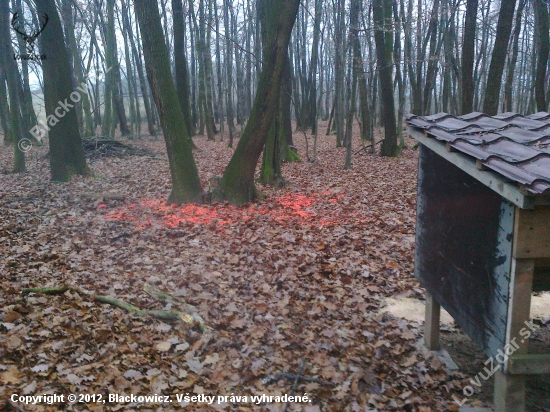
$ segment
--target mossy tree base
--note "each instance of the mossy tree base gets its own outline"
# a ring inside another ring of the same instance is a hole
[[[288,146],[287,145],[285,152],[285,161],[290,163],[291,162],[301,162],[301,159],[297,152]]]

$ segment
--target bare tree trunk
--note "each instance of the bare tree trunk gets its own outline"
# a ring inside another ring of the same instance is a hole
[[[514,26],[512,53],[509,61],[505,86],[504,100],[505,106],[505,111],[512,112],[512,104],[513,96],[512,91],[514,79],[514,75],[519,51],[519,39],[522,27],[521,24],[523,12],[526,2],[526,0],[520,0],[516,14],[515,27]]]
[[[224,27],[226,35],[225,59],[226,63],[227,79],[226,108],[227,106],[227,118],[229,133],[229,147],[233,147],[233,140],[235,131],[233,105],[233,45],[229,37],[230,30],[229,19],[229,0],[224,0]]]
[[[213,85],[213,68],[211,48],[212,40],[212,29],[211,31],[213,17],[212,4],[213,0],[208,0],[208,21],[205,28],[206,34],[205,49],[206,47],[205,60],[205,78],[206,86],[207,108],[209,116],[208,121],[214,135],[218,133],[216,126],[214,115],[214,106],[213,102],[214,98]],[[205,14],[205,23],[206,21],[206,12]]]
[[[192,128],[190,131],[191,135],[194,135],[197,129],[199,121],[198,105],[197,96],[197,83],[196,76],[197,78],[196,61],[197,61],[196,54],[196,44],[194,31],[193,26],[193,18],[192,13],[188,13],[189,21],[190,32],[191,54],[191,72],[190,76],[191,92],[191,110]]]
[[[132,51],[136,69],[137,70],[144,107],[147,119],[148,133],[152,136],[156,136],[157,132],[154,126],[153,116],[154,118],[153,110],[151,106],[147,86],[147,82],[145,78],[144,70],[140,54],[134,38],[134,33],[129,21],[129,18],[127,13],[126,0],[122,0],[123,6],[123,22],[126,21],[125,28],[127,38],[128,37]],[[136,40],[137,38],[137,32],[136,34]]]
[[[359,90],[361,117],[361,136],[363,142],[369,140],[370,130],[370,115],[367,86],[362,54],[361,47],[358,35],[359,29],[359,16],[362,15],[362,4],[361,0],[352,0],[351,6],[350,25],[350,29],[355,31],[352,40],[352,44],[354,55],[354,69],[357,77]]]
[[[72,61],[73,71],[78,84],[82,85],[86,82],[83,69],[82,60],[79,47],[75,35],[73,21],[73,13],[72,8],[73,4],[72,0],[63,0],[63,6],[67,40],[68,40],[69,49],[72,55]],[[93,125],[91,113],[91,107],[88,94],[83,93],[80,107],[81,125],[81,130],[84,136],[93,136]]]
[[[319,54],[319,50],[320,28],[322,16],[322,0],[315,0],[315,16],[313,32],[313,37],[310,68],[308,79],[308,107],[309,109],[307,121],[308,125],[312,130],[312,134],[316,134],[317,120],[317,77]]]
[[[548,4],[543,0],[534,0],[534,5],[536,26],[536,31],[538,39],[537,60],[537,64],[535,86],[535,93],[537,108],[538,111],[548,111],[548,104],[546,100],[546,76],[550,46],[549,33],[549,27]]]
[[[127,37],[123,35],[125,65],[126,67],[125,73],[128,93],[130,124],[130,138],[132,139],[140,135],[140,132],[138,120],[138,115],[136,107],[137,99],[137,89],[130,56],[130,50]],[[123,24],[119,14],[117,17],[120,28],[123,30]],[[124,8],[124,1],[121,2]]]
[[[61,23],[54,0],[44,0],[37,3],[37,10],[39,15],[49,15],[48,29],[43,32],[40,37],[40,45],[44,55],[55,49],[56,59],[47,59],[42,61],[44,81],[44,97],[49,129],[51,177],[55,181],[70,181],[72,174],[87,175],[92,172],[87,166],[82,147],[77,116],[73,106],[75,100],[73,96],[70,60],[65,44]],[[65,114],[60,116],[59,106]],[[59,102],[63,102],[62,106]]]
[[[394,102],[392,74],[391,55],[392,48],[387,43],[388,37],[384,31],[392,30],[392,24],[385,24],[385,13],[384,9],[388,6],[383,0],[373,0],[373,18],[375,26],[374,33],[376,47],[377,63],[380,80],[382,104],[382,114],[385,131],[385,137],[382,144],[381,155],[391,157],[399,155],[399,149],[397,143],[397,133]],[[389,6],[391,9],[391,1]]]
[[[252,59],[250,53],[246,53],[246,75],[245,98],[245,110],[246,116],[249,116],[252,104]],[[247,12],[247,16],[246,20],[247,24],[246,37],[246,50],[251,50],[251,41],[255,33],[253,14],[251,8],[251,1],[247,0],[247,6],[246,8]]]
[[[13,172],[20,173],[26,171],[25,159],[25,155],[21,148],[21,143],[25,136],[23,129],[23,120],[21,114],[21,106],[19,90],[20,84],[19,72],[16,64],[12,57],[14,55],[11,40],[9,29],[10,14],[7,1],[0,1],[0,59],[3,59],[0,69],[5,76],[1,75],[0,78],[6,78],[7,82],[9,97],[9,105],[11,132],[12,132],[14,152],[14,163]]]
[[[488,74],[483,111],[490,115],[496,115],[498,111],[502,78],[508,47],[515,7],[516,0],[502,0],[500,10],[492,56]]]
[[[474,85],[473,71],[474,67],[475,49],[475,38],[476,32],[478,0],[467,0],[464,28],[464,34],[462,48],[461,84],[462,91],[461,106],[461,114],[467,114],[473,111]]]
[[[337,3],[336,28],[335,39],[336,54],[335,61],[335,86],[336,102],[335,119],[337,134],[337,147],[341,147],[344,139],[344,120],[345,116],[344,95],[344,80],[345,76],[344,57],[345,50],[344,41],[345,6],[345,0],[338,0]]]
[[[221,140],[223,140],[224,123],[223,108],[223,87],[222,70],[220,38],[220,17],[218,11],[218,6],[216,1],[214,4],[215,9],[216,39],[216,65],[217,95],[215,109],[215,117],[217,121],[220,125],[221,135]]]
[[[135,11],[139,24],[142,37],[144,55],[148,78],[153,97],[158,111],[167,149],[172,181],[172,190],[167,202],[179,204],[202,201],[202,189],[192,150],[189,132],[181,125],[185,125],[185,120],[179,103],[175,86],[172,79],[168,52],[163,34],[159,11],[156,0],[135,0]]]
[[[4,146],[8,146],[9,144],[13,143],[12,126],[10,122],[10,116],[9,109],[8,96],[6,86],[6,71],[4,65],[3,58],[0,58],[0,125],[4,133],[3,142]]]
[[[401,66],[402,55],[401,40],[401,26],[399,23],[399,14],[396,1],[392,1],[392,6],[394,17],[396,35],[395,33],[396,40],[394,43],[393,53],[395,64],[396,74],[395,72],[395,77],[398,89],[398,102],[397,125],[397,133],[399,137],[399,144],[401,148],[405,146],[404,136],[402,132],[403,119],[404,115],[405,93],[404,81]]]
[[[189,98],[190,94],[189,78],[187,64],[187,60],[185,54],[184,36],[185,32],[185,20],[183,12],[183,7],[182,0],[172,0],[174,48],[175,78],[178,98],[182,111],[188,133],[191,137],[192,126],[191,123],[191,110]]]
[[[254,174],[258,160],[263,148],[273,121],[273,116],[277,109],[280,99],[281,84],[286,63],[288,56],[287,51],[300,0],[261,0],[258,7],[264,8],[266,18],[264,26],[266,45],[263,50],[263,65],[255,101],[246,127],[235,151],[225,171],[217,191],[214,195],[218,199],[224,199],[233,203],[242,204],[256,198],[258,194],[254,184]]]
[[[430,110],[431,97],[435,84],[435,77],[438,64],[437,60],[438,55],[437,48],[438,22],[439,4],[440,4],[439,0],[434,0],[428,31],[428,35],[430,38],[430,47],[428,63],[428,67],[426,75],[426,80],[423,99],[423,110],[422,114],[428,114]]]
[[[106,136],[111,136],[111,132],[113,128],[114,121],[113,116],[113,107],[112,109],[115,83],[115,77],[113,69],[115,56],[114,41],[115,43],[114,12],[114,0],[106,0],[107,14],[107,22],[104,27],[105,35],[105,63],[107,72],[105,77],[104,96],[104,112],[102,128],[102,134]]]
[[[357,87],[357,72],[353,66],[353,61],[356,57],[355,55],[350,63],[351,63],[349,81],[351,81],[351,89],[349,94],[350,96],[350,100],[349,102],[350,106],[347,117],[346,132],[345,140],[344,144],[346,148],[346,153],[344,169],[351,169],[352,167],[351,158],[352,160],[352,141],[353,121],[356,113]],[[357,32],[353,29],[350,29],[351,36],[355,36]],[[354,39],[349,39],[352,41]]]
[[[26,124],[31,125],[37,125],[37,118],[34,110],[29,80],[29,65],[27,60],[21,60],[22,84],[22,94],[20,98],[22,104],[23,116]],[[24,26],[24,17],[21,0],[16,0],[15,9],[19,11],[19,18],[21,22]],[[18,35],[18,41],[20,54],[26,54],[26,48],[23,39]]]

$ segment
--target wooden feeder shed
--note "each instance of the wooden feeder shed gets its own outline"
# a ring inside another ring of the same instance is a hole
[[[446,309],[465,333],[501,368],[495,375],[495,411],[500,412],[525,411],[525,386],[526,374],[550,374],[550,355],[528,354],[528,337],[535,326],[529,322],[532,291],[550,290],[550,113],[539,113],[528,116],[506,113],[492,117],[478,112],[456,117],[443,113],[424,117],[407,115],[408,134],[420,143],[416,235],[415,276],[427,290],[425,340],[429,349],[439,350],[439,321],[440,305]]]

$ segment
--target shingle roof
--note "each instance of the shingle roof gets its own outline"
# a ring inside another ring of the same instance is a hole
[[[447,150],[455,150],[477,159],[478,167],[490,169],[513,181],[530,194],[550,194],[550,114],[545,112],[524,116],[513,113],[505,113],[495,116],[490,116],[477,112],[461,116],[455,116],[444,113],[427,116],[406,115],[406,119],[409,127],[422,130],[427,137],[432,137],[447,143]]]

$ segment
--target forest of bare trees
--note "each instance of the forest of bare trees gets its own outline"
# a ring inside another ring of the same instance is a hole
[[[423,115],[445,112],[458,115],[478,111],[493,115],[507,111],[526,113],[548,110],[549,16],[545,0],[330,0],[39,0],[4,0],[0,1],[0,121],[5,144],[14,146],[14,172],[25,171],[25,148],[48,136],[52,180],[69,181],[72,174],[91,174],[81,149],[81,140],[98,135],[108,139],[163,135],[169,156],[173,186],[170,202],[180,203],[201,201],[202,191],[193,154],[193,136],[205,135],[211,141],[228,136],[227,145],[236,149],[213,196],[240,204],[257,197],[253,175],[263,152],[260,180],[265,183],[281,183],[280,162],[298,160],[291,137],[294,126],[314,145],[319,132],[334,135],[335,145],[347,147],[345,168],[351,167],[351,128],[358,125],[365,150],[396,157],[404,143],[402,118],[406,112]],[[318,129],[319,121],[328,121],[328,128]],[[383,138],[376,138],[379,128],[384,128]]]
[[[0,0],[0,411],[49,410],[275,411],[292,412],[494,410],[498,412],[550,411],[550,175],[549,0]]]

